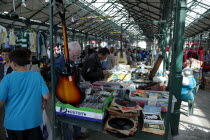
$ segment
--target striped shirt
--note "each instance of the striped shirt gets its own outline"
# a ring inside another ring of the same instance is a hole
[[[16,47],[21,48],[28,48],[29,46],[29,33],[27,32],[22,32],[20,37],[19,35],[17,38]]]

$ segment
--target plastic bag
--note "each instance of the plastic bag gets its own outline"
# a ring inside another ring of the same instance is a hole
[[[41,126],[43,140],[52,140],[52,128],[50,124],[49,119],[47,115],[45,110],[43,110],[42,115],[43,120],[43,124]]]

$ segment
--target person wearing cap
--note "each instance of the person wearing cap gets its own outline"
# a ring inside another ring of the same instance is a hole
[[[64,140],[72,140],[72,138],[77,139],[82,138],[86,138],[90,135],[86,132],[81,132],[81,127],[77,126],[74,126],[73,124],[73,128],[72,130],[72,125],[67,123],[62,123],[62,127],[64,135]],[[77,41],[73,41],[73,42],[68,43],[69,54],[70,64],[71,64],[70,66],[72,67],[76,65],[75,62],[75,61],[80,55],[81,51],[81,47]],[[65,66],[65,62],[64,55],[61,55],[55,62],[55,68],[57,68],[61,70],[62,71],[64,70]],[[56,75],[56,79],[55,80],[57,85],[57,77]],[[81,81],[84,79],[80,76],[81,79],[79,80]],[[57,75],[59,74],[55,74]]]
[[[193,70],[190,68],[184,68],[183,71],[183,79],[182,83],[181,98],[183,100],[187,99],[186,98],[187,93],[192,89],[196,87],[196,81],[193,75]],[[188,98],[188,100],[192,100],[194,97],[194,96],[192,92]]]

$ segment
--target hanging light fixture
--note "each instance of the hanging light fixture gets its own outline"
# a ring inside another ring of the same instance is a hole
[[[11,18],[14,19],[18,19],[19,16],[18,15],[15,10],[15,0],[13,0],[13,11],[10,15]]]
[[[21,6],[24,7],[26,7],[26,3],[25,0],[22,0]]]
[[[71,22],[74,22],[75,21],[73,16],[72,15]]]

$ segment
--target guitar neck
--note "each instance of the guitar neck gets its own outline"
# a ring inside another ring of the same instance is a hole
[[[62,19],[62,30],[63,34],[64,48],[64,52],[65,60],[68,61],[69,61],[69,56],[68,43],[67,38],[66,27],[65,20]]]
[[[65,73],[68,74],[70,73],[70,65],[69,52],[68,47],[67,32],[66,28],[65,13],[65,9],[61,12],[60,10],[59,15],[60,16],[62,23],[62,32],[63,36],[64,50],[65,67],[64,70]],[[62,1],[61,2],[62,6],[60,6],[64,8]]]
[[[122,58],[123,56],[123,52],[121,48],[120,55]]]

